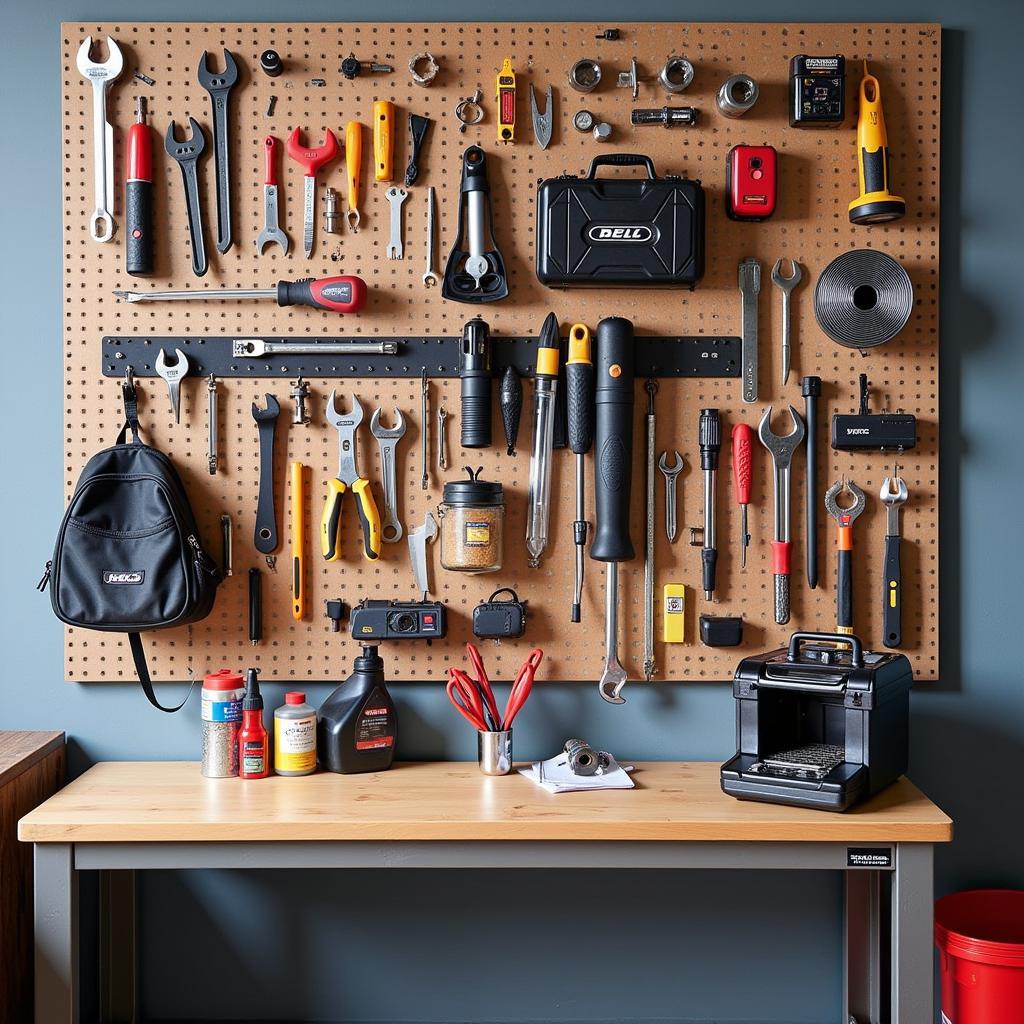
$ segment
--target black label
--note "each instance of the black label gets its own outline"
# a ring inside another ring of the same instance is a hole
[[[888,869],[893,867],[892,848],[888,847],[882,848],[860,847],[847,849],[847,868],[882,869]]]

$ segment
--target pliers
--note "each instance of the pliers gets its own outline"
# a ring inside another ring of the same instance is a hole
[[[344,415],[338,412],[336,404],[336,391],[332,391],[326,409],[326,419],[337,429],[339,446],[339,469],[337,478],[328,482],[326,499],[321,522],[321,550],[326,561],[336,561],[340,556],[340,532],[343,494],[350,489],[356,498],[356,507],[362,528],[364,557],[368,560],[377,560],[381,550],[381,521],[368,479],[360,476],[356,464],[356,431],[363,418],[363,408],[355,396],[351,396],[351,411]]]

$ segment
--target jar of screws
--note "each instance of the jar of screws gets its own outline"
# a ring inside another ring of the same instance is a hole
[[[502,483],[479,479],[480,468],[475,471],[465,466],[469,479],[448,481],[444,486],[442,503],[437,510],[441,519],[441,564],[447,570],[475,573],[495,572],[502,568],[505,508]]]

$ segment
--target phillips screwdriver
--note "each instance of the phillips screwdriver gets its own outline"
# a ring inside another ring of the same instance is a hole
[[[747,424],[741,423],[734,426],[731,433],[732,441],[732,465],[734,486],[736,491],[736,499],[741,509],[741,568],[745,568],[747,551],[750,541],[750,535],[748,531],[748,506],[750,502],[752,479],[752,461],[753,429]]]
[[[533,432],[529,478],[528,510],[526,542],[530,568],[536,568],[548,542],[555,398],[557,387],[560,345],[558,320],[554,313],[549,313],[542,326],[538,342],[535,376]]]
[[[340,313],[355,313],[362,309],[366,300],[367,291],[365,282],[359,277],[350,275],[314,279],[307,278],[296,281],[279,281],[276,288],[258,289],[212,289],[153,291],[114,290],[113,295],[130,302],[210,300],[236,299],[241,300],[275,299],[279,306],[303,305],[318,309]]]
[[[127,142],[127,162],[125,188],[125,212],[127,232],[125,242],[125,269],[131,276],[147,276],[153,272],[152,168],[153,164],[152,132],[146,121],[147,110],[145,97],[137,96],[136,120],[129,130]]]
[[[585,518],[585,456],[591,447],[593,436],[594,374],[591,352],[591,341],[588,328],[582,324],[574,324],[570,331],[568,356],[565,370],[569,445],[575,456],[576,498],[576,512],[573,528],[576,561],[574,596],[571,612],[571,623],[581,622],[581,607],[585,560],[584,553],[588,531],[588,524]]]

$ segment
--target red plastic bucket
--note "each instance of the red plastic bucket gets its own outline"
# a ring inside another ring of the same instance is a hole
[[[940,951],[942,1024],[1024,1024],[1024,891],[991,889],[955,893],[938,900],[935,909],[935,941]]]

